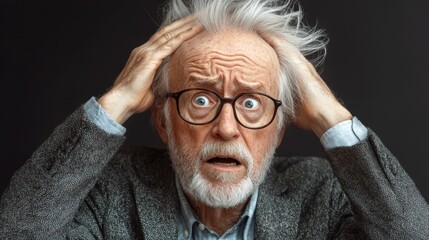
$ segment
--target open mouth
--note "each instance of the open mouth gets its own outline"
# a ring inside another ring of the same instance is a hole
[[[217,182],[228,183],[236,182],[241,179],[246,175],[246,169],[247,169],[245,161],[240,159],[229,157],[231,156],[211,156],[211,158],[207,158],[204,162],[201,167],[201,173],[208,179],[213,182]]]
[[[216,165],[225,166],[238,166],[242,164],[237,160],[232,158],[224,158],[216,157],[208,160],[207,163]]]

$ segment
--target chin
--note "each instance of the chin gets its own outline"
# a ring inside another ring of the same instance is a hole
[[[238,184],[242,181],[247,177],[247,173],[245,170],[239,171],[223,171],[218,169],[208,168],[204,168],[204,166],[201,170],[201,177],[212,185],[217,186],[222,185],[226,186],[227,185],[234,185]]]
[[[222,181],[224,182],[216,181],[210,181],[204,177],[199,173],[197,173],[188,184],[181,182],[185,192],[191,197],[207,206],[218,208],[232,208],[244,203],[245,203],[252,194],[256,189],[255,185],[250,178],[246,176],[240,180],[236,181]]]

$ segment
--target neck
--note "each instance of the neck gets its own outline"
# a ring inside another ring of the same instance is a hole
[[[205,205],[198,201],[196,201],[186,195],[187,198],[192,208],[204,225],[210,229],[214,231],[221,236],[222,235],[237,222],[244,211],[249,200],[232,208],[215,208]]]

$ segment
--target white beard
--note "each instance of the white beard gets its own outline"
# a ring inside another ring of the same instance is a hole
[[[261,166],[257,169],[254,168],[252,155],[246,146],[240,142],[227,143],[219,141],[217,142],[207,142],[202,145],[200,152],[194,153],[186,143],[178,146],[175,140],[168,112],[168,106],[164,109],[166,118],[166,126],[169,142],[168,144],[170,157],[172,161],[173,167],[184,190],[190,197],[202,203],[207,206],[218,208],[231,208],[236,206],[245,202],[263,181],[270,166],[275,152],[275,148],[276,144],[272,144],[270,148],[261,161]],[[210,156],[220,155],[229,156],[240,160],[242,164],[246,163],[247,169],[246,176],[239,180],[235,173],[230,173],[226,172],[220,173],[216,172],[216,178],[217,182],[208,181],[200,172],[200,168],[203,160]]]

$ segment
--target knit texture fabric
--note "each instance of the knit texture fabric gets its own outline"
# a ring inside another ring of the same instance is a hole
[[[121,147],[125,138],[108,134],[99,129],[87,119],[81,107],[55,130],[52,134],[22,167],[15,174],[0,201],[0,239],[176,239],[180,211],[173,170],[166,150],[134,146]],[[429,209],[428,205],[394,156],[388,151],[370,128],[367,139],[351,147],[336,148],[326,152],[327,159],[315,157],[276,157],[264,182],[260,187],[255,215],[255,239],[429,239]]]

